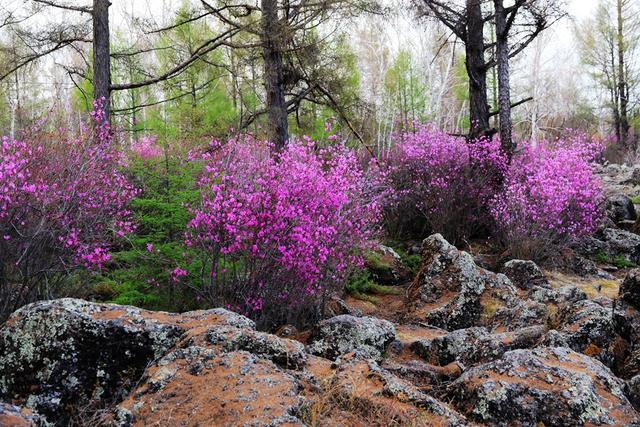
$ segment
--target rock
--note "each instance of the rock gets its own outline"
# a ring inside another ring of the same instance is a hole
[[[617,194],[607,198],[605,206],[607,216],[616,224],[626,220],[635,221],[637,217],[634,205],[630,198],[622,194]]]
[[[436,337],[431,340],[418,340],[412,344],[411,349],[428,362],[442,366],[458,361],[466,365],[481,363],[496,359],[502,356],[506,351],[533,347],[543,335],[545,331],[544,326],[533,326],[515,331],[493,334],[489,333],[486,328],[479,327],[457,330],[443,336]]]
[[[504,264],[502,271],[511,281],[518,288],[525,290],[529,290],[535,286],[545,288],[552,288],[541,269],[532,261],[526,260],[511,260]]]
[[[73,411],[91,403],[117,401],[125,396],[151,361],[161,356],[174,345],[186,330],[200,324],[215,325],[232,325],[242,328],[254,328],[253,322],[244,317],[222,309],[186,313],[181,315],[147,311],[132,307],[91,303],[73,298],[33,303],[15,312],[0,329],[0,399],[23,402],[51,422],[65,423]]]
[[[626,359],[622,364],[620,364],[617,371],[620,377],[627,378],[640,374],[640,311],[625,301],[617,300],[615,303],[615,309],[613,314],[616,331],[628,344]]]
[[[404,265],[400,256],[393,248],[380,244],[377,249],[368,256],[365,261],[365,266],[371,273],[373,279],[378,283],[385,285],[399,285],[411,279],[411,274],[408,268]]]
[[[469,369],[451,385],[451,396],[457,408],[471,420],[491,425],[556,426],[581,426],[586,424],[599,425],[635,425],[640,423],[640,417],[624,394],[624,383],[613,375],[609,369],[596,360],[566,348],[557,347],[528,350],[516,350],[505,353],[500,359]]]
[[[640,236],[636,234],[623,230],[612,228],[606,228],[603,232],[603,237],[608,246],[608,255],[612,257],[619,256],[629,261],[636,263],[640,263]]]
[[[640,411],[640,375],[638,375],[627,381],[626,386],[626,394],[631,403],[635,408],[636,410]]]
[[[578,287],[571,285],[553,289],[535,287],[531,289],[528,295],[529,299],[536,302],[546,304],[561,305],[570,304],[587,299],[586,293]]]
[[[493,330],[514,331],[534,325],[540,326],[545,324],[549,316],[549,311],[547,305],[542,303],[530,300],[517,300],[505,306],[498,308],[491,320],[485,323],[491,326]]]
[[[382,366],[384,369],[398,377],[403,379],[423,390],[438,390],[443,384],[447,384],[459,377],[462,373],[464,369],[464,365],[458,362],[453,362],[444,366],[438,366],[430,364],[420,360],[412,359],[390,362],[386,361]]]
[[[587,299],[586,293],[582,290],[575,286],[565,286],[554,290],[556,291],[556,298],[555,302],[558,304],[570,304]]]
[[[607,298],[601,298],[596,300],[583,300],[565,306],[559,313],[560,325],[559,329],[571,349],[596,358],[609,367],[614,367],[618,359],[616,344],[617,334],[614,320],[612,314],[612,302]]]
[[[596,256],[600,254],[605,254],[609,253],[610,249],[608,244],[604,241],[600,239],[593,236],[588,236],[579,240],[578,242],[574,244],[574,249],[581,254],[592,257]],[[609,228],[615,228],[615,224],[611,223],[608,227],[603,227],[602,232]]]
[[[505,275],[493,273],[478,267],[469,253],[458,250],[439,234],[434,234],[423,241],[423,263],[419,274],[414,283],[414,289],[406,318],[411,321],[424,323],[449,330],[461,329],[476,326],[488,326],[496,312],[502,307],[514,305],[518,302],[516,289]]]
[[[396,330],[391,322],[371,317],[356,317],[348,315],[340,315],[320,322],[315,329],[311,338],[310,343],[307,347],[307,351],[312,354],[333,359],[351,352],[357,350],[367,357],[379,360],[381,359],[387,345],[395,339]]]
[[[631,269],[627,274],[625,278],[620,287],[619,294],[621,300],[627,302],[640,311],[640,269]]]
[[[637,234],[636,231],[636,225],[637,219],[635,220],[623,220],[617,223],[618,228]]]
[[[362,316],[362,312],[359,310],[348,305],[341,297],[334,293],[329,296],[328,300],[323,309],[324,311],[323,313],[325,317],[334,317],[340,315],[350,315],[358,317]]]
[[[640,168],[634,166],[631,176],[627,182],[632,185],[636,186],[640,185]]]
[[[39,421],[39,419],[30,409],[0,402],[0,426],[13,427],[30,427],[36,425]]]
[[[141,382],[126,400],[118,406],[111,425],[120,427],[156,425],[232,425],[301,426],[305,425],[295,416],[303,402],[300,396],[301,386],[293,376],[279,368],[275,364],[244,351],[237,351],[221,354],[213,349],[193,346],[172,351],[147,370]]]
[[[206,333],[206,342],[211,345],[207,347],[219,348],[219,352],[246,351],[258,357],[272,361],[277,365],[284,368],[293,369],[302,369],[306,365],[307,357],[304,347],[300,342],[288,339],[278,337],[267,333],[230,327],[228,326],[217,327],[209,328]],[[192,345],[197,342],[190,339],[187,344]],[[184,343],[178,344],[184,346]]]
[[[328,394],[337,394],[337,401],[350,402],[364,413],[379,414],[365,422],[350,423],[343,419],[327,425],[405,425],[428,426],[436,425],[449,426],[462,426],[467,425],[466,418],[444,403],[433,397],[424,393],[413,385],[397,377],[370,360],[347,357],[340,362],[332,379],[328,384],[329,393],[325,392],[324,400]]]
[[[595,262],[591,260],[579,255],[574,253],[570,260],[568,265],[568,269],[575,274],[585,277],[600,274],[600,271],[597,266]]]
[[[569,347],[569,344],[566,339],[565,335],[554,329],[547,332],[542,338],[538,344],[538,347]]]
[[[412,351],[430,363],[443,366],[455,361],[460,361],[465,365],[471,362],[475,359],[476,344],[480,338],[489,336],[488,330],[483,327],[473,327],[453,331],[443,336],[435,337],[429,340],[425,339],[415,341],[411,346]]]

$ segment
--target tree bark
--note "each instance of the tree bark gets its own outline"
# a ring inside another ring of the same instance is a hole
[[[281,47],[283,34],[278,16],[277,0],[261,0],[262,12],[261,18],[264,68],[264,80],[266,95],[266,106],[268,117],[268,135],[276,151],[282,150],[288,141],[288,118],[284,88],[284,81],[282,55]]]
[[[515,145],[512,136],[512,129],[510,91],[509,60],[508,30],[506,21],[507,17],[502,0],[494,0],[494,4],[496,31],[496,60],[498,71],[497,75],[498,83],[499,126],[500,130],[501,146],[502,150],[510,161],[515,149]]]
[[[487,135],[489,131],[489,108],[487,96],[487,71],[486,62],[484,56],[485,51],[484,34],[484,21],[481,6],[481,0],[467,0],[467,19],[465,47],[466,59],[465,63],[469,81],[470,125],[469,137],[472,139]]]
[[[625,45],[624,28],[623,5],[623,0],[617,0],[617,39],[618,61],[618,85],[619,107],[619,129],[620,140],[624,146],[628,146],[629,123],[628,118],[628,94],[625,67]]]
[[[93,0],[93,7],[92,11],[93,21],[93,84],[94,100],[100,100],[104,97],[104,107],[106,120],[110,120],[110,87],[111,83],[110,66],[110,42],[109,19],[109,11],[108,9],[111,4],[109,0]]]

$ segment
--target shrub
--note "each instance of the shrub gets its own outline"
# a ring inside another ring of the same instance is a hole
[[[131,215],[136,224],[136,229],[118,249],[113,251],[109,267],[92,277],[94,297],[120,304],[133,305],[155,310],[184,311],[201,308],[202,304],[190,289],[182,285],[185,278],[171,275],[175,269],[199,271],[202,266],[199,258],[192,248],[185,247],[183,236],[191,217],[187,206],[197,203],[200,197],[195,183],[201,166],[197,163],[188,161],[182,149],[173,144],[162,148],[151,138],[145,138],[133,145],[127,171],[131,180],[141,191],[130,204]],[[109,293],[100,291],[108,284]],[[137,150],[138,145],[152,149]]]
[[[391,191],[384,208],[387,231],[393,236],[400,237],[405,236],[422,238],[429,233],[439,232],[452,242],[458,242],[462,239],[487,228],[489,218],[488,203],[495,194],[506,167],[505,159],[500,150],[499,143],[482,140],[469,143],[463,138],[451,136],[430,125],[415,125],[412,129],[393,135],[395,146],[384,162],[388,167],[388,180]]]
[[[491,211],[498,227],[498,233],[502,242],[509,250],[509,256],[543,261],[554,251],[569,244],[574,240],[591,233],[597,228],[602,217],[601,203],[602,195],[599,179],[593,173],[592,163],[601,151],[601,146],[597,141],[584,138],[577,135],[566,140],[542,141],[535,144],[524,144],[523,149],[514,159],[505,179],[503,191],[494,198]]]
[[[291,142],[279,155],[271,156],[271,145],[244,136],[222,144],[214,141],[203,157],[206,167],[199,183],[202,193],[201,204],[193,211],[194,217],[189,226],[188,243],[202,250],[210,267],[198,290],[212,305],[224,304],[257,320],[263,328],[283,323],[301,324],[319,315],[328,292],[341,289],[352,267],[363,263],[358,249],[366,245],[375,232],[379,217],[378,202],[371,192],[372,183],[352,152],[340,146],[317,148],[309,139]]]
[[[0,316],[5,316],[21,305],[36,299],[53,297],[69,273],[78,268],[99,269],[110,259],[110,246],[115,237],[120,237],[134,229],[127,206],[137,191],[120,171],[124,161],[112,142],[108,125],[95,126],[95,131],[74,135],[61,130],[51,133],[35,129],[26,134],[22,141],[15,141],[3,136],[0,147]],[[92,114],[97,123],[102,123],[102,114],[99,110]]]
[[[378,284],[372,279],[369,271],[365,270],[359,270],[350,276],[345,286],[345,291],[352,296],[357,299],[370,302],[377,305],[380,301],[374,295],[401,295],[401,290],[397,288]]]

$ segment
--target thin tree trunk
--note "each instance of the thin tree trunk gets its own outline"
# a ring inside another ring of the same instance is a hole
[[[508,36],[506,26],[506,14],[504,9],[503,0],[494,0],[496,31],[496,59],[498,70],[498,101],[501,148],[510,160],[515,149],[515,145],[513,141],[512,134],[511,106],[510,101],[509,55]]]
[[[264,67],[264,79],[266,94],[266,105],[268,117],[268,131],[270,140],[277,151],[281,150],[288,141],[288,128],[287,111],[284,90],[284,79],[281,47],[283,34],[278,16],[277,0],[262,0],[262,13],[261,17]]]
[[[623,0],[617,0],[617,38],[618,60],[618,76],[619,115],[620,135],[622,144],[626,146],[628,145],[629,122],[628,119],[628,95],[625,68],[625,48],[623,7]]]
[[[475,138],[486,135],[489,130],[489,107],[487,99],[487,71],[486,62],[484,56],[485,49],[484,36],[484,23],[480,0],[467,0],[468,21],[467,26],[467,36],[465,45],[466,53],[466,68],[469,79],[469,89],[470,119],[471,125],[469,134],[470,138]]]
[[[111,4],[108,0],[93,0],[93,69],[94,73],[93,80],[93,85],[94,99],[97,100],[104,98],[104,108],[107,121],[110,117],[110,87],[111,83],[110,68],[110,42],[109,19],[109,13],[108,9]]]

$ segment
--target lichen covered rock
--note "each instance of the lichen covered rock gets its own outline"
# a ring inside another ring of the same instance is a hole
[[[566,348],[556,347],[531,350],[516,350],[505,353],[502,358],[470,369],[452,384],[451,396],[456,403],[458,410],[474,421],[494,425],[552,426],[619,425],[631,426],[640,423],[640,418],[625,395],[623,381],[615,377],[607,367],[594,359]]]
[[[39,418],[30,409],[0,402],[0,426],[13,427],[30,427],[35,425],[39,422]]]
[[[294,377],[276,366],[273,362],[263,359],[244,351],[238,351],[220,354],[213,349],[193,346],[172,351],[147,370],[140,384],[125,401],[117,407],[112,425],[120,426],[177,425],[232,425],[303,426],[302,422],[295,416],[302,403],[299,393],[300,385]]]
[[[630,304],[637,309],[640,310],[640,269],[631,269],[627,274],[623,282],[620,287],[620,299]]]
[[[193,312],[181,315],[147,311],[132,307],[92,303],[75,299],[60,299],[31,304],[15,312],[0,329],[0,398],[7,400],[19,400],[51,421],[64,423],[74,411],[85,405],[97,402],[104,404],[120,400],[125,396],[151,361],[161,356],[178,341],[184,332],[197,324],[233,325],[244,328],[254,328],[253,322],[237,314],[221,309]]]
[[[511,281],[518,288],[525,290],[529,290],[535,286],[546,288],[550,288],[550,285],[541,269],[532,261],[528,260],[509,260],[503,267],[502,271]]]
[[[493,317],[501,308],[514,306],[518,302],[516,289],[505,275],[493,273],[477,266],[469,253],[460,251],[450,244],[439,234],[434,234],[423,241],[423,263],[419,274],[414,283],[414,290],[408,310],[407,317],[413,321],[422,322],[448,330],[490,325]]]
[[[341,315],[320,322],[316,328],[307,349],[309,353],[331,359],[344,355],[356,350],[366,357],[381,359],[387,345],[394,341],[396,332],[394,325],[388,321],[370,317],[356,317],[348,315]]]
[[[605,206],[607,217],[611,219],[614,223],[618,224],[623,221],[629,220],[630,221],[635,221],[637,217],[634,204],[630,198],[623,194],[615,194],[607,198]]]
[[[609,367],[613,367],[617,362],[616,341],[618,337],[612,311],[612,301],[606,298],[600,298],[596,300],[584,300],[564,306],[560,313],[560,326],[559,330],[572,350],[586,354],[599,360]]]
[[[417,340],[412,345],[412,350],[430,363],[442,366],[458,361],[467,366],[496,359],[502,356],[506,351],[533,347],[544,334],[544,326],[532,326],[518,330],[500,333],[491,333],[484,327],[475,327],[453,331],[443,336],[435,337],[430,340]]]

